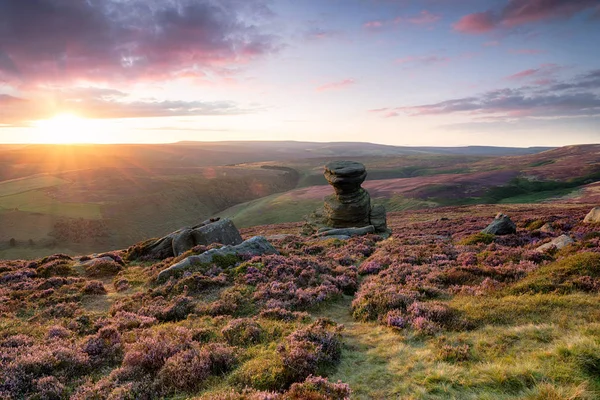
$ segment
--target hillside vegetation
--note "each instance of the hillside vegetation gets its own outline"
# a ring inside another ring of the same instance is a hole
[[[281,254],[248,258],[225,257],[161,284],[156,279],[158,272],[188,255],[201,253],[214,246],[199,246],[180,257],[154,261],[131,260],[129,251],[110,252],[100,261],[83,264],[90,257],[74,258],[59,254],[33,261],[1,261],[0,275],[0,398],[140,399],[344,399],[349,397],[357,399],[598,399],[600,389],[600,226],[581,222],[591,205],[550,204],[529,206],[508,204],[501,208],[518,226],[517,234],[498,237],[478,234],[499,210],[497,206],[452,207],[391,213],[388,221],[394,233],[387,241],[373,234],[344,241],[299,236],[300,223],[258,226],[241,230],[245,238],[258,234],[267,235]],[[540,252],[535,249],[560,234],[569,234],[576,242],[562,249]],[[554,233],[537,230],[547,222]]]

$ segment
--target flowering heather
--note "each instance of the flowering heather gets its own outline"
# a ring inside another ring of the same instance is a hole
[[[597,306],[600,293],[600,226],[581,223],[587,207],[542,205],[538,207],[508,206],[502,209],[517,224],[517,233],[503,237],[478,235],[499,209],[489,206],[450,208],[394,214],[388,220],[394,236],[384,241],[375,234],[343,240],[290,235],[272,241],[280,254],[237,260],[236,264],[213,263],[158,284],[157,273],[186,255],[153,263],[140,260],[132,262],[119,251],[75,260],[60,254],[33,261],[0,261],[0,399],[150,399],[171,398],[278,400],[336,400],[356,398],[468,397],[543,398],[592,398],[597,372]],[[560,250],[537,251],[539,246],[562,234],[570,235],[576,242]],[[109,269],[84,269],[79,263],[93,261],[108,263]],[[277,234],[278,226],[253,227]],[[187,255],[205,251],[212,246],[198,246]]]

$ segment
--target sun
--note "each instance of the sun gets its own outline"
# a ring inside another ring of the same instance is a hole
[[[37,129],[38,133],[38,138],[37,142],[43,143],[58,144],[94,143],[97,138],[94,132],[91,121],[71,113],[61,113],[49,119],[36,121],[34,125]]]

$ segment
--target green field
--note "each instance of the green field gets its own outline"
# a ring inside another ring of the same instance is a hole
[[[0,197],[0,212],[16,210],[36,213],[53,215],[59,217],[94,219],[101,219],[102,216],[99,205],[91,203],[71,203],[61,202],[50,197],[41,191],[34,190],[25,192],[7,196]]]
[[[56,186],[65,184],[68,181],[52,176],[35,176],[27,178],[0,182],[0,197],[12,195],[43,188]]]

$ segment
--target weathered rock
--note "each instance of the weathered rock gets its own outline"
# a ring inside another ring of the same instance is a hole
[[[231,220],[227,219],[211,219],[195,226],[180,229],[152,242],[146,243],[142,247],[137,249],[134,258],[138,258],[143,257],[151,259],[162,259],[180,255],[197,245],[206,245],[214,243],[219,243],[227,245],[236,245],[242,243],[243,239]]]
[[[600,223],[600,207],[594,207],[586,216],[584,219],[585,224],[586,223]]]
[[[505,235],[512,234],[516,233],[516,225],[512,222],[508,216],[502,213],[498,213],[495,218],[482,232],[488,234],[501,235]]]
[[[164,282],[170,277],[178,274],[184,271],[191,270],[200,265],[212,262],[215,256],[226,256],[230,255],[241,256],[254,256],[266,254],[279,254],[277,250],[262,236],[256,236],[235,246],[227,245],[218,249],[211,249],[199,255],[190,256],[179,262],[160,272],[157,278],[158,282]]]
[[[370,218],[370,222],[374,227],[376,232],[385,232],[388,230],[387,226],[386,211],[384,206],[380,205],[374,205],[371,209]]]
[[[550,223],[545,223],[539,230],[540,232],[547,233],[554,233],[555,231],[555,230]]]
[[[341,235],[350,237],[364,235],[375,232],[375,229],[373,225],[369,225],[369,226],[357,228],[356,227],[348,228],[331,229],[325,230],[317,234],[317,236],[336,236]]]
[[[565,247],[570,244],[574,243],[574,240],[569,236],[564,234],[554,239],[550,242],[542,245],[536,248],[538,249],[535,250],[542,252],[546,251],[554,247],[558,250],[559,250]]]
[[[337,195],[350,195],[358,191],[366,178],[367,174],[365,166],[360,163],[352,161],[336,161],[328,163],[325,167],[324,175],[327,180],[334,188]]]
[[[370,196],[364,189],[360,188],[356,193],[347,195],[334,195],[326,197],[324,204],[324,210],[327,217],[327,224],[332,227],[336,228],[360,226],[369,224],[370,207]]]

